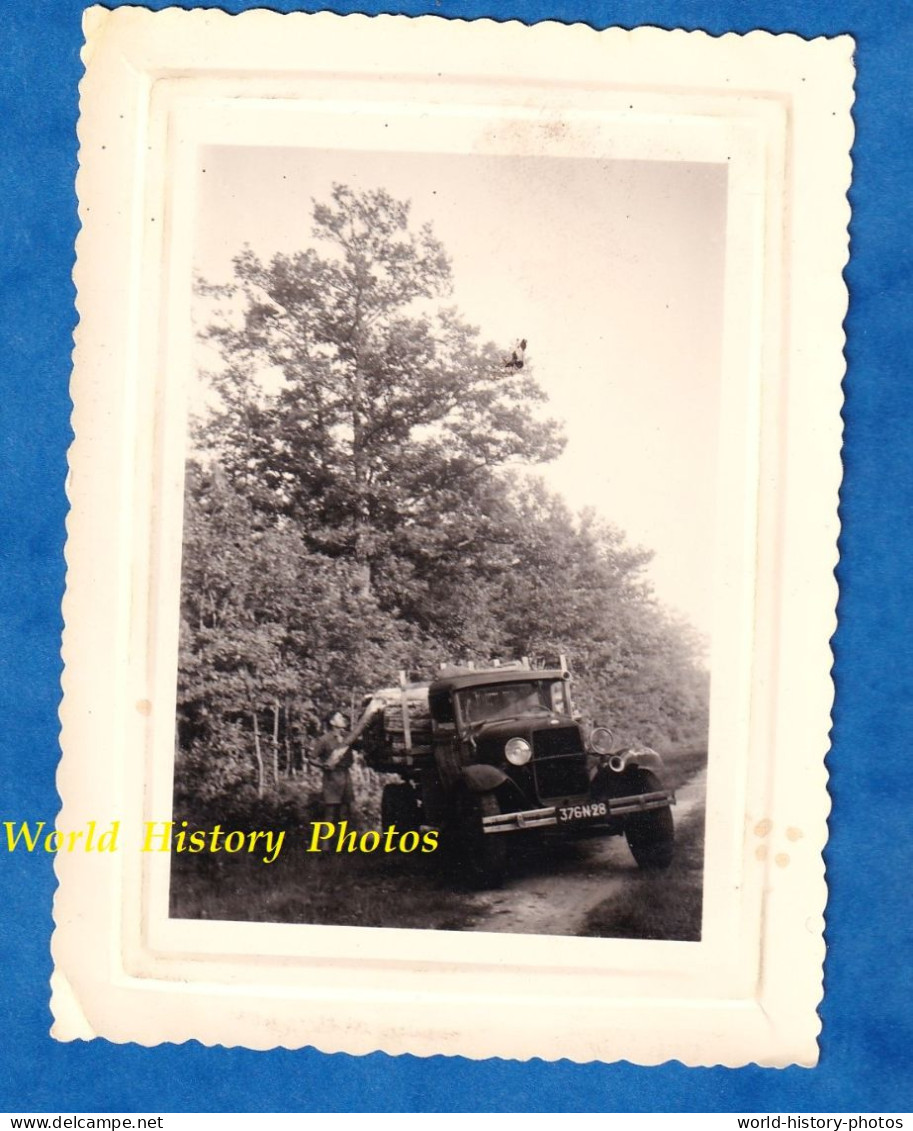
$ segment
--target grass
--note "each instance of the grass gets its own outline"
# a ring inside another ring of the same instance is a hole
[[[285,829],[283,849],[272,864],[264,864],[258,854],[172,853],[171,918],[458,930],[465,929],[474,916],[471,894],[454,890],[453,878],[442,865],[440,849],[433,853],[336,852],[326,847],[319,853],[307,853],[312,821],[321,819],[320,772],[309,767],[301,778],[284,782],[276,792],[259,802],[250,799],[243,816],[232,817],[215,809],[209,812],[199,807],[187,815],[191,828],[211,829],[217,821],[225,829]],[[356,807],[347,828],[362,831],[380,828],[380,794],[386,779],[357,764],[352,773]]]
[[[467,928],[472,918],[472,895],[453,891],[434,854],[365,853],[306,852],[307,837],[292,831],[275,863],[263,864],[258,857],[213,855],[173,854],[171,916],[175,918],[459,930]],[[364,829],[364,824],[349,824]]]

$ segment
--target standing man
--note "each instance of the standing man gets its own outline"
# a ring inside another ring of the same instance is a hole
[[[347,734],[347,720],[341,712],[336,711],[325,719],[326,733],[318,739],[313,749],[313,759],[323,768],[322,797],[324,820],[335,822],[350,817],[353,798],[353,791],[350,774],[353,757]]]

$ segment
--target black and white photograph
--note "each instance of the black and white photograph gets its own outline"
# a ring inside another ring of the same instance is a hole
[[[185,485],[174,817],[186,831],[237,830],[238,853],[174,853],[171,912],[174,917],[683,940],[700,940],[715,478],[718,444],[727,168],[719,163],[326,151],[297,148],[209,146],[199,150],[194,302],[197,364]],[[259,830],[284,830],[283,850],[265,865],[249,840]]]

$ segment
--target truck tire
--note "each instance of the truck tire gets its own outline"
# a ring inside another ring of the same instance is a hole
[[[629,815],[625,823],[625,833],[628,845],[639,868],[646,870],[659,870],[668,868],[672,862],[674,847],[674,825],[670,806]],[[650,793],[664,788],[658,778],[651,771],[641,770],[637,772],[636,790],[640,793]]]
[[[483,831],[482,818],[499,814],[500,810],[496,797],[491,793],[475,793],[467,789],[460,796],[458,826],[460,864],[472,886],[481,889],[498,888],[503,882],[506,868],[507,852],[506,834],[488,834]]]
[[[414,791],[410,785],[402,783],[384,785],[381,798],[381,823],[384,833],[394,825],[399,832],[418,830],[420,823],[420,812],[418,802]]]

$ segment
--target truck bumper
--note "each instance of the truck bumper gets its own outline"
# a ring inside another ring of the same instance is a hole
[[[670,806],[676,803],[674,791],[662,790],[637,795],[583,802],[576,805],[558,806],[549,806],[537,809],[501,813],[482,818],[483,832],[487,834],[504,833],[559,826],[569,831],[608,825],[616,818],[631,814]],[[604,806],[605,812],[591,812]]]

